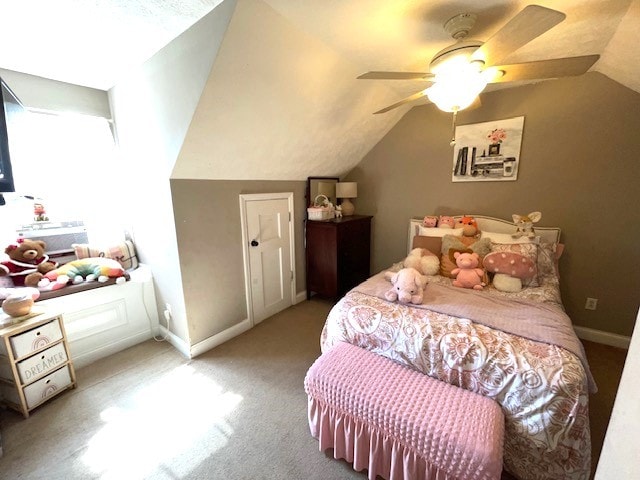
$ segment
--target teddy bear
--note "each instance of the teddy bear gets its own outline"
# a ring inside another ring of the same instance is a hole
[[[421,248],[413,248],[403,262],[403,267],[408,268],[415,268],[420,273],[424,275],[437,275],[440,269],[440,262],[438,256],[427,249]]]
[[[384,297],[389,301],[398,301],[402,303],[422,304],[424,294],[424,290],[428,282],[427,277],[421,274],[414,268],[404,268],[395,273],[389,272],[385,272],[385,278],[391,281],[393,287],[386,292]]]
[[[44,276],[48,272],[54,269],[59,265],[55,262],[49,261],[49,257],[45,254],[46,246],[45,241],[19,238],[16,242],[6,247],[5,252],[10,259],[0,262],[0,276],[9,276],[12,280],[15,287],[20,287],[24,286],[33,287],[37,287],[38,283]]]
[[[515,233],[511,236],[516,239],[525,236],[529,238],[535,238],[535,232],[533,226],[533,224],[538,222],[541,218],[541,212],[536,211],[530,213],[527,215],[523,215],[513,214],[512,217],[515,224],[517,228]]]
[[[477,290],[482,290],[484,286],[483,278],[484,276],[484,270],[478,267],[480,259],[478,253],[467,253],[455,252],[454,255],[457,267],[450,272],[456,277],[453,283],[454,286],[464,288],[471,288]]]

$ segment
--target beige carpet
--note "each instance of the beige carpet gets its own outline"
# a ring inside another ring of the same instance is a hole
[[[307,369],[319,354],[319,334],[332,303],[314,297],[265,321],[246,333],[191,361],[186,360],[168,344],[149,341],[77,371],[78,388],[63,394],[34,411],[27,420],[11,410],[0,410],[0,418],[4,455],[0,462],[0,478],[7,479],[208,479],[365,479],[364,474],[353,471],[347,463],[334,460],[318,450],[317,442],[310,436],[306,416],[306,398],[302,384]],[[588,356],[601,390],[592,400],[594,452],[599,452],[624,358],[624,351],[587,343]]]

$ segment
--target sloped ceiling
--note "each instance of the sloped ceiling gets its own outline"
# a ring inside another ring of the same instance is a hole
[[[310,175],[340,175],[349,171],[413,104],[376,117],[370,113],[424,88],[420,82],[354,80],[357,75],[368,70],[426,71],[430,57],[453,41],[442,28],[445,21],[457,13],[472,12],[479,16],[470,36],[485,41],[529,2],[508,0],[240,0],[204,91],[173,174],[174,178],[256,179],[302,180]],[[86,3],[80,0],[32,1],[3,4],[0,43],[13,47],[0,49],[0,67],[96,88],[109,89],[135,61],[141,64],[223,0],[98,0]],[[536,3],[565,12],[566,20],[512,54],[505,62],[515,62],[600,53],[601,59],[591,68],[640,93],[640,64],[637,43],[640,0],[541,0]]]

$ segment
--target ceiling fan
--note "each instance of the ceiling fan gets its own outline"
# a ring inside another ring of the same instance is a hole
[[[498,83],[514,81],[554,78],[584,74],[598,59],[600,55],[591,55],[544,60],[504,65],[500,63],[510,54],[565,20],[566,15],[561,12],[537,5],[528,5],[485,42],[466,38],[478,15],[471,13],[465,13],[454,16],[444,24],[444,28],[457,42],[436,53],[429,65],[429,72],[393,72],[373,71],[360,75],[357,79],[417,80],[429,82],[431,86],[374,113],[378,114],[383,113],[426,96],[441,110],[455,113],[472,105],[488,83]]]

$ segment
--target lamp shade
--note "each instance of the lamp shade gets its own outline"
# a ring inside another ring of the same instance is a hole
[[[357,198],[357,182],[341,182],[336,184],[336,198]]]

